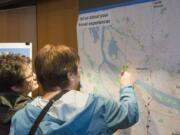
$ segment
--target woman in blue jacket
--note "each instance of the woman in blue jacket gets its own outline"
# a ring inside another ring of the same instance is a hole
[[[36,130],[35,134],[38,135],[111,135],[118,129],[122,129],[130,127],[138,121],[138,107],[135,94],[132,85],[131,77],[129,73],[125,72],[120,78],[120,92],[119,90],[120,97],[119,102],[96,95],[92,94],[86,94],[81,92],[77,90],[79,86],[80,82],[79,57],[77,53],[73,50],[66,46],[62,45],[45,45],[39,52],[35,60],[35,69],[38,81],[45,93],[44,95],[36,98],[24,108],[16,113],[12,120],[11,129],[10,135],[28,135],[33,124],[42,110],[47,104],[51,98],[60,93],[63,93],[62,97],[55,101],[48,111]]]

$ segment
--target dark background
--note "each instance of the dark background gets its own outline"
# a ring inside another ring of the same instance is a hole
[[[122,3],[134,1],[135,0],[79,0],[79,7],[80,11],[86,10],[93,9],[100,7],[105,6],[113,5]]]
[[[7,9],[15,8],[25,6],[31,6],[36,4],[36,0],[0,0],[0,10]]]

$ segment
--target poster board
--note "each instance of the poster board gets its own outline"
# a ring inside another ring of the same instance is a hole
[[[179,39],[180,31],[180,0],[158,0],[154,1],[150,0],[131,0],[131,3],[121,3],[117,5],[99,8],[92,10],[85,10],[88,12],[82,12],[80,13],[77,25],[78,45],[78,49],[80,57],[80,62],[82,70],[81,77],[81,91],[98,94],[118,101],[119,80],[118,74],[121,72],[124,66],[128,65],[128,71],[131,73],[135,80],[135,89],[139,106],[140,118],[138,123],[131,128],[117,132],[115,135],[180,135],[180,85],[180,37]]]

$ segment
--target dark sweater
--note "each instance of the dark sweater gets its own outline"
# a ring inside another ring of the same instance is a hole
[[[23,108],[30,100],[31,102],[31,98],[27,96],[16,94],[18,93],[0,93],[0,135],[8,135],[9,133],[10,125],[12,116],[14,115],[17,110],[18,112],[18,110]]]

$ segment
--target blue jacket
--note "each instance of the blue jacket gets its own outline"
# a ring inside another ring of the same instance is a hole
[[[81,94],[81,92],[76,91],[72,90],[61,97],[50,109],[46,115],[36,131],[36,135],[111,135],[118,129],[122,129],[127,128],[131,126],[137,122],[139,117],[138,107],[135,94],[133,89],[130,85],[120,90],[120,98],[119,102],[105,98],[100,96],[88,94]],[[47,103],[49,101],[43,101],[43,98],[38,97],[24,108],[16,113],[13,117],[11,125],[10,135],[28,135],[30,128],[42,109]]]

